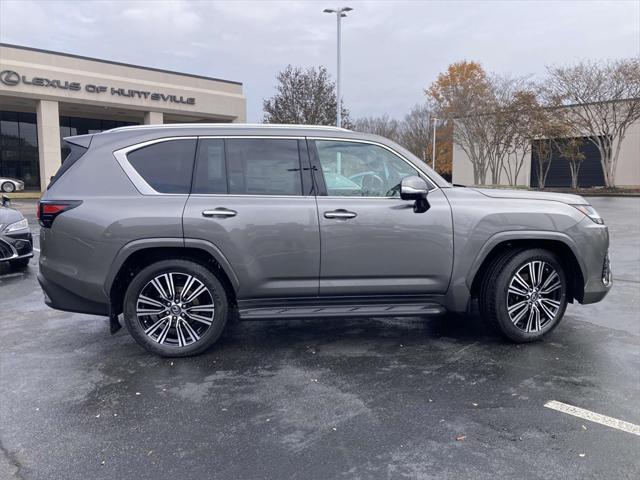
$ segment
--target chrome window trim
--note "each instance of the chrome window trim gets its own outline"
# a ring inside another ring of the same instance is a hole
[[[177,140],[210,139],[276,139],[299,140],[321,140],[341,142],[358,143],[374,145],[385,149],[402,160],[415,170],[418,176],[424,179],[433,187],[430,191],[441,189],[430,178],[409,160],[385,144],[369,140],[338,138],[326,136],[307,136],[293,135],[289,136],[277,135],[192,135],[188,136],[175,136],[159,138],[138,143],[117,150],[112,153],[120,166],[139,193],[143,195],[188,196],[188,195],[205,196],[230,197],[275,198],[308,198],[315,195],[268,195],[262,194],[258,195],[248,194],[211,194],[193,193],[189,194],[175,193],[165,193],[156,191],[135,169],[128,160],[127,154],[135,150],[151,145],[164,142]],[[399,199],[399,196],[370,197],[358,196],[317,196],[323,198],[356,199]]]
[[[316,197],[313,195],[278,195],[256,194],[216,194],[196,193],[192,193],[191,196],[194,197],[222,197],[235,198],[239,197],[258,198],[302,198],[306,199]]]
[[[419,176],[429,183],[433,188],[433,190],[438,190],[441,188],[431,180],[428,175],[415,166],[412,162],[390,147],[382,143],[369,140],[365,140],[345,138],[340,138],[321,136],[307,136],[307,140],[326,140],[339,142],[360,143],[373,145],[381,147],[385,149],[402,160],[415,170],[418,176]],[[375,198],[398,199],[399,197],[367,197],[345,196],[325,196],[322,198]]]

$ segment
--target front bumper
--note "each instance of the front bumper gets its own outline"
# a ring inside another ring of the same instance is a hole
[[[25,231],[23,232],[17,232],[9,234],[4,234],[0,235],[0,261],[10,261],[18,259],[33,257],[33,243],[31,231]]]
[[[572,233],[573,238],[578,246],[581,257],[581,261],[583,268],[583,282],[584,290],[576,295],[578,301],[582,304],[589,304],[599,302],[605,297],[612,287],[612,276],[608,253],[609,243],[609,232],[606,226],[597,224],[586,218],[578,224]]]

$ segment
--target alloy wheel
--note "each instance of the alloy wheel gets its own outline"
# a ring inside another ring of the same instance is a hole
[[[550,263],[538,260],[527,263],[518,269],[510,281],[507,293],[507,312],[512,323],[521,330],[527,333],[539,332],[552,322],[556,317],[562,305],[564,289],[561,279],[557,271]]]
[[[15,190],[15,186],[13,183],[9,182],[5,182],[2,186],[2,191],[6,193],[11,193]]]
[[[214,321],[215,311],[215,305],[212,293],[204,283],[192,275],[178,272],[169,272],[157,276],[145,285],[139,294],[136,303],[136,315],[143,328],[145,334],[157,343],[165,346],[182,347],[196,343],[208,331]]]

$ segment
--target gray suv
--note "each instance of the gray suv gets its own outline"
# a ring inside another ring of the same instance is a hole
[[[38,213],[41,230],[40,281],[47,305],[60,310],[110,316],[112,331],[118,329],[120,313],[131,335],[147,350],[165,356],[185,356],[203,352],[219,338],[228,319],[278,319],[287,318],[415,316],[469,311],[476,298],[481,315],[515,342],[527,342],[540,338],[559,324],[568,302],[592,303],[601,300],[611,287],[608,253],[608,230],[594,209],[579,195],[453,187],[411,153],[385,138],[331,127],[187,124],[125,127],[101,133],[67,138],[71,151],[40,201]]]

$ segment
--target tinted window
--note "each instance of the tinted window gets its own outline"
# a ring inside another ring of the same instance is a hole
[[[302,191],[300,165],[297,140],[281,139],[225,139],[226,149],[226,162],[228,185],[228,193],[233,194],[266,195],[301,195]]]
[[[196,167],[196,171],[194,176],[193,193],[216,194],[224,194],[228,192],[225,159],[225,143],[223,139],[200,139],[198,146],[198,150]]]
[[[129,162],[153,189],[161,193],[189,193],[196,146],[196,139],[186,139],[184,140],[174,140],[157,143],[129,152],[127,156]]]
[[[407,176],[419,174],[415,169],[399,157],[388,150],[379,146],[365,143],[317,140],[315,143],[327,190],[328,196],[350,196],[383,197],[399,196],[399,186],[402,179]]]
[[[56,181],[60,179],[69,168],[78,161],[87,150],[86,148],[73,144],[65,144],[65,149],[69,152],[67,156],[63,161],[61,166],[56,173],[51,179],[47,189],[51,187]]]

